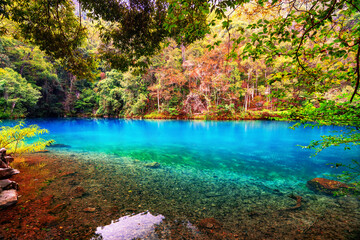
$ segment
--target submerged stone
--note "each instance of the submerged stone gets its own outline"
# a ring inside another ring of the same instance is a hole
[[[5,190],[7,191],[2,191],[0,194],[0,209],[8,207],[13,205],[17,203],[18,198],[17,191],[15,190]]]
[[[153,163],[149,163],[145,164],[145,167],[150,168],[159,168],[160,167],[160,163],[156,162],[151,162]]]
[[[19,170],[10,168],[0,168],[0,180],[3,179],[7,179],[14,175],[19,174],[20,172]]]
[[[88,207],[84,209],[84,212],[95,212],[96,208]]]
[[[201,228],[210,229],[217,229],[221,228],[221,223],[215,219],[213,218],[205,218],[200,221],[198,225],[201,230]]]
[[[155,230],[157,225],[160,225],[165,218],[163,215],[153,215],[149,212],[143,212],[138,214],[125,216],[117,220],[113,221],[109,225],[96,228],[96,237],[92,238],[92,240],[99,239],[107,240],[120,239],[159,239],[159,238]]]
[[[344,190],[349,188],[350,187],[346,184],[338,181],[326,179],[324,178],[315,178],[313,179],[308,181],[307,184],[308,188],[314,191],[320,192],[333,195],[336,191],[339,191]]]
[[[72,195],[72,197],[78,198],[83,196],[85,193],[85,189],[83,187],[79,186],[75,188],[71,195]]]

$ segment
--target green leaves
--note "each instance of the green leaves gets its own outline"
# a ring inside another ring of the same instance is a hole
[[[13,70],[9,68],[4,69],[0,68],[0,94],[5,100],[2,106],[1,106],[4,112],[9,112],[10,116],[14,115],[18,117],[26,116],[27,112],[27,109],[33,107],[41,96],[40,91],[38,90],[29,83],[19,74]]]

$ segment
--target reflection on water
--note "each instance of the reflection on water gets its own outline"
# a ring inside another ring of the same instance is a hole
[[[162,215],[153,216],[150,212],[144,212],[134,215],[130,215],[119,218],[118,220],[112,221],[112,223],[106,226],[97,228],[96,233],[99,237],[93,239],[115,240],[119,240],[145,238],[149,237],[153,239],[156,235],[154,230],[156,225],[161,223],[165,217]]]

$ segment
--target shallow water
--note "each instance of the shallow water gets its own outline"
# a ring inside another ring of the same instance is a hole
[[[70,169],[72,173],[56,179],[50,184],[46,192],[55,196],[52,206],[66,202],[66,207],[56,214],[63,219],[62,226],[74,224],[80,229],[92,229],[95,240],[101,236],[105,239],[254,239],[355,239],[359,236],[360,218],[359,198],[347,197],[336,198],[312,192],[306,186],[306,181],[316,177],[321,177],[336,170],[326,164],[330,162],[347,162],[360,155],[359,149],[345,151],[341,148],[329,149],[310,159],[313,152],[296,145],[306,145],[311,141],[340,128],[328,127],[317,129],[289,129],[290,123],[266,121],[245,121],[231,122],[127,120],[109,119],[73,119],[53,120],[28,120],[28,124],[35,123],[50,130],[50,134],[46,138],[53,139],[59,144],[70,145],[63,148],[49,148],[51,154],[59,159],[55,170],[63,173]],[[290,209],[297,203],[288,195],[297,195],[303,197],[302,208],[295,210]],[[160,163],[160,168],[149,168],[147,164],[155,161]],[[76,194],[80,186],[85,194]],[[77,233],[76,238],[80,239],[82,233]],[[93,208],[90,212],[85,208]]]
[[[337,127],[307,128],[299,128],[292,130],[287,128],[293,124],[285,122],[263,121],[230,121],[226,122],[212,121],[169,121],[147,120],[91,119],[55,119],[53,120],[28,120],[28,124],[37,124],[49,130],[50,134],[46,138],[54,139],[57,144],[71,145],[71,151],[108,153],[123,157],[129,157],[143,161],[156,161],[164,165],[176,167],[187,166],[199,169],[205,169],[228,172],[268,179],[281,178],[289,179],[290,178],[303,180],[321,175],[332,170],[326,163],[339,162],[347,162],[360,155],[360,148],[345,152],[341,147],[325,150],[314,158],[310,158],[314,152],[302,148],[298,145],[306,146],[312,140],[319,139],[321,135],[326,135],[332,131],[342,129]]]

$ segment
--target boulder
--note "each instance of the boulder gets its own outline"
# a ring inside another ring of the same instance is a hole
[[[8,166],[8,165],[5,160],[6,153],[6,149],[5,148],[1,148],[0,151],[0,168],[7,168]]]
[[[18,184],[15,182],[8,179],[3,179],[5,180],[0,180],[0,189],[4,190],[8,190],[13,189],[18,190],[19,188]]]
[[[19,170],[10,168],[0,168],[0,180],[5,179],[7,179],[14,175],[19,174],[20,172]]]
[[[0,157],[2,157],[6,155],[6,149],[5,148],[1,148],[0,151]]]
[[[14,181],[12,181],[8,179],[3,179],[5,180],[0,180],[0,188],[3,189],[5,188],[13,182]]]
[[[8,164],[14,161],[14,158],[12,156],[8,155],[4,157],[6,163]]]
[[[315,191],[324,193],[332,195],[336,192],[338,191],[345,190],[346,190],[350,187],[346,184],[338,181],[322,178],[315,178],[313,179],[308,181],[307,183],[307,187],[312,190]]]
[[[17,191],[15,190],[5,190],[7,191],[2,191],[0,194],[0,209],[2,209],[8,207],[17,203],[18,198]]]
[[[7,168],[8,166],[4,161],[0,159],[0,168]]]
[[[10,165],[8,164],[14,161],[14,159],[11,155],[7,155],[6,153],[6,149],[5,148],[1,148],[0,151],[0,168],[6,168]]]
[[[159,168],[160,167],[160,163],[156,162],[151,162],[153,163],[149,163],[145,164],[145,167],[150,168]]]

